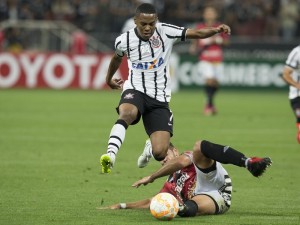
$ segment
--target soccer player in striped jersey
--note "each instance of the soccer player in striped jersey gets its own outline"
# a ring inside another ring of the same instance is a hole
[[[110,133],[108,143],[107,151],[100,158],[103,173],[109,173],[115,162],[116,156],[125,138],[126,129],[131,125],[137,124],[142,116],[146,132],[150,138],[153,150],[153,155],[156,160],[160,161],[165,158],[173,131],[173,115],[169,107],[169,103],[171,98],[169,60],[173,45],[178,40],[184,41],[187,39],[197,39],[206,38],[219,33],[225,33],[230,34],[230,29],[227,25],[223,24],[213,28],[191,29],[158,22],[157,12],[152,4],[144,3],[137,7],[134,19],[136,27],[122,34],[116,38],[115,45],[115,53],[112,58],[107,72],[106,81],[109,86],[113,89],[122,89],[122,95],[117,109],[119,116]],[[125,82],[121,79],[113,78],[121,63],[124,56],[126,56],[128,61],[129,73],[128,78]]]
[[[300,45],[299,45],[292,50],[288,56],[287,61],[286,59],[286,64],[283,70],[283,77],[286,82],[290,85],[289,92],[289,97],[292,109],[294,113],[296,118],[297,136],[297,140],[300,145]]]

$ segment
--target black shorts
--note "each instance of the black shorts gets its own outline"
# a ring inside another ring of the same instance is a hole
[[[146,131],[149,136],[156,131],[168,131],[172,137],[173,135],[173,115],[169,107],[168,102],[161,102],[148,96],[145,94],[138,91],[132,89],[128,89],[123,92],[117,110],[118,113],[119,106],[124,103],[129,103],[134,105],[138,108],[139,112],[137,118],[131,125],[137,124],[142,116],[144,126]]]
[[[296,117],[299,118],[300,118],[300,97],[296,97],[296,98],[290,100],[290,103]]]
[[[296,97],[296,98],[290,100],[290,103],[293,110],[300,109],[300,97]]]

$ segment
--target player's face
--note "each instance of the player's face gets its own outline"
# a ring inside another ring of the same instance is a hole
[[[217,13],[215,9],[211,7],[207,7],[204,12],[203,16],[205,20],[211,21],[215,21],[217,18]]]
[[[134,20],[137,28],[138,33],[142,39],[147,40],[152,36],[155,30],[156,26],[157,19],[157,15],[155,14],[149,14],[141,13],[137,15],[136,15]]]

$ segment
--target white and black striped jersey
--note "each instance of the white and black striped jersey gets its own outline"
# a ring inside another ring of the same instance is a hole
[[[186,28],[185,28],[163,23],[157,23],[155,31],[149,40],[145,41],[138,36],[137,28],[133,28],[117,37],[115,43],[116,54],[122,57],[127,55],[129,72],[128,77],[123,86],[123,91],[130,89],[135,89],[161,102],[169,102],[171,98],[170,73],[169,68],[169,60],[173,45],[178,40],[185,41],[186,35]]]
[[[292,78],[299,83],[300,83],[300,45],[296,47],[295,47],[290,53],[286,61],[286,65],[294,69],[293,73],[292,74]],[[290,86],[289,97],[291,99],[293,99],[297,97],[300,97],[300,90],[292,86]]]

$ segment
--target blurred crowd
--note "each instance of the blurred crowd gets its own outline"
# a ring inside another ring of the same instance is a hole
[[[6,20],[66,20],[76,25],[88,33],[93,35],[98,38],[103,37],[109,38],[111,34],[115,34],[120,32],[125,21],[133,16],[136,6],[142,2],[147,2],[152,3],[156,6],[159,16],[159,20],[168,23],[184,26],[192,26],[197,22],[202,21],[202,12],[205,6],[209,5],[217,8],[219,15],[219,20],[231,26],[233,35],[240,36],[260,36],[276,38],[286,41],[293,39],[300,36],[300,0],[183,0],[80,0],[0,0],[0,22]]]

